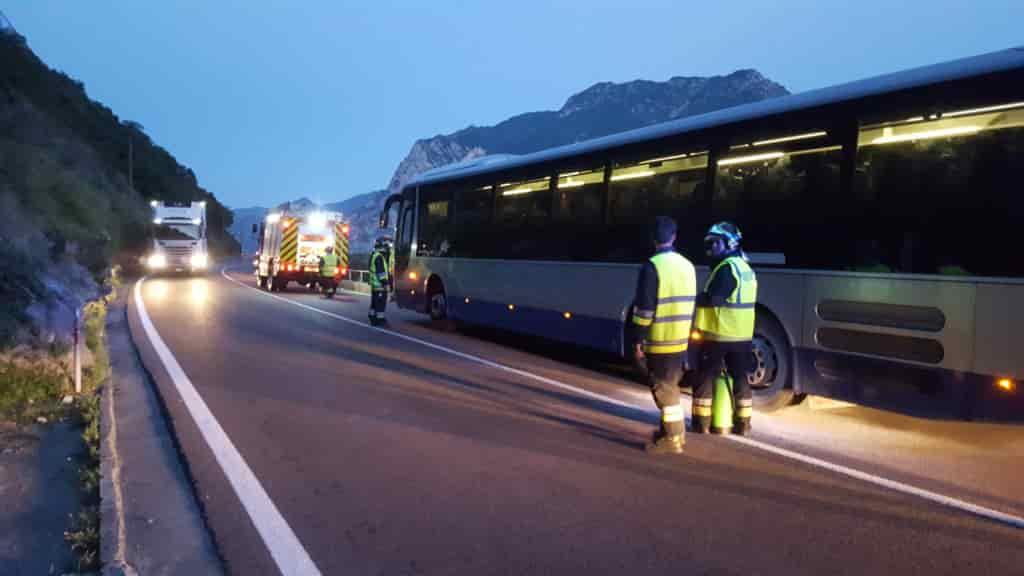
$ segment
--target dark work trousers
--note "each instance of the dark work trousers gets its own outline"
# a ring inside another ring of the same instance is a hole
[[[373,289],[371,293],[371,304],[369,314],[371,321],[375,322],[381,322],[385,320],[385,312],[387,301],[387,297],[388,293],[386,289]]]
[[[322,290],[324,294],[332,296],[336,293],[337,289],[337,283],[333,277],[327,276],[321,276],[319,282]]]
[[[663,411],[666,406],[679,406],[681,411],[681,398],[679,384],[683,368],[684,352],[674,354],[650,354],[646,355],[649,382],[655,402],[658,408]],[[663,429],[665,433],[671,436],[683,434],[685,425],[683,421],[676,422],[663,422]]]
[[[720,342],[705,340],[700,342],[699,363],[699,375],[695,382],[696,387],[693,392],[694,414],[704,409],[709,418],[715,378],[722,372],[723,364],[733,381],[733,397],[734,419],[749,418],[752,404],[752,391],[747,375],[752,363],[751,341],[735,342]]]

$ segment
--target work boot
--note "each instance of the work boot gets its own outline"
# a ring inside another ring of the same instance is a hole
[[[751,418],[741,418],[734,421],[733,429],[733,433],[737,435],[744,436],[749,436],[751,432]]]
[[[691,420],[691,431],[698,434],[707,434],[710,432],[711,424],[711,418],[706,416],[693,416]]]
[[[685,441],[683,435],[675,435],[669,436],[660,431],[658,432],[653,440],[649,442],[645,445],[645,451],[649,454],[655,455],[682,454]]]

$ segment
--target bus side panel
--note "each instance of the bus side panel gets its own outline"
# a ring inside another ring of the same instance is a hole
[[[471,260],[439,258],[418,258],[411,264],[410,269],[418,274],[421,283],[415,287],[407,286],[404,291],[409,295],[414,288],[420,295],[426,288],[425,280],[433,273],[441,278],[446,288],[450,314],[457,319],[501,329],[542,336],[621,354],[623,326],[633,297],[638,275],[638,267],[633,265],[585,264],[577,263],[568,267],[563,263],[495,260]],[[417,299],[416,308],[425,312],[426,297]]]
[[[977,291],[974,343],[974,356],[973,371],[977,373],[1011,377],[1018,381],[1018,385],[1024,384],[1024,340],[1021,333],[1024,326],[1024,283],[1017,284],[978,284]]]
[[[1024,421],[1024,396],[1003,393],[994,386],[993,372],[997,362],[1021,361],[1012,354],[1009,327],[1014,318],[1020,319],[1020,310],[1008,305],[1010,293],[1024,288],[933,278],[900,278],[847,274],[812,274],[807,276],[807,313],[804,324],[804,345],[796,350],[797,372],[803,391],[920,416],[1013,421]],[[941,358],[910,360],[902,357],[923,351],[941,351]],[[866,352],[862,347],[874,348],[878,353]],[[1021,369],[1019,365],[1005,368]]]
[[[851,353],[877,357],[895,363],[912,364],[955,371],[969,371],[972,367],[975,285],[967,282],[952,282],[939,279],[875,276],[867,274],[821,274],[806,274],[805,302],[807,311],[801,345],[812,350]],[[862,352],[866,349],[881,353]]]

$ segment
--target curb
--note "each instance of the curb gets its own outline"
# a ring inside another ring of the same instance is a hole
[[[130,329],[129,310],[130,293],[112,303],[107,328],[107,336],[112,368],[111,378],[102,390],[101,409],[100,557],[104,575],[171,574],[223,574],[223,563],[217,552],[201,512],[191,479],[183,462],[160,397],[141,359],[139,350]]]

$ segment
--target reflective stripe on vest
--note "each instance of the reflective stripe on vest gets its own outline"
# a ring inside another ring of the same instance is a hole
[[[679,253],[670,251],[657,254],[650,259],[655,267],[658,278],[657,306],[650,318],[643,318],[644,311],[638,311],[641,315],[640,319],[647,321],[650,328],[644,347],[645,353],[656,354],[680,353],[687,350],[694,307],[696,288],[696,275],[693,265]]]
[[[333,277],[336,273],[339,262],[339,259],[337,255],[332,253],[323,255],[323,265],[321,271],[322,277]]]
[[[747,341],[752,339],[755,321],[755,310],[757,291],[757,282],[755,274],[746,261],[736,255],[725,259],[710,274],[705,285],[705,291],[708,290],[716,274],[725,266],[735,279],[736,287],[721,307],[699,307],[696,313],[695,327],[702,332],[704,339],[714,341]]]

